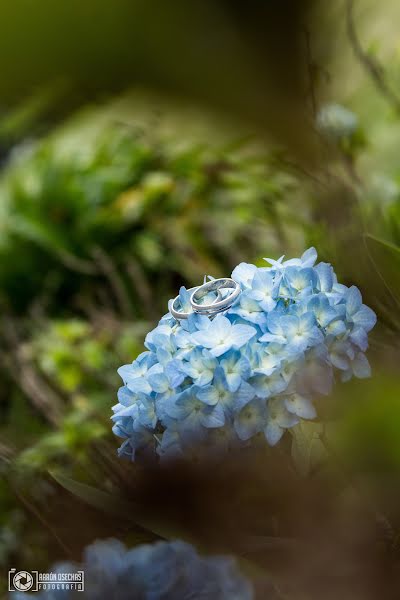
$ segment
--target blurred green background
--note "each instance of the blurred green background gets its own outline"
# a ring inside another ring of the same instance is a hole
[[[333,445],[400,527],[397,508],[400,461],[399,336],[400,322],[400,47],[396,24],[400,18],[400,5],[390,0],[382,2],[246,2],[94,0],[63,2],[16,0],[0,7],[0,470],[0,565],[37,568],[62,554],[64,537],[79,549],[83,538],[43,522],[42,511],[57,491],[41,474],[55,467],[78,477],[110,483],[102,475],[100,460],[115,463],[116,442],[110,435],[109,415],[119,383],[116,368],[142,351],[144,335],[167,310],[167,302],[183,284],[194,285],[206,275],[225,276],[239,261],[260,262],[264,256],[296,255],[315,244],[321,260],[332,262],[342,282],[357,285],[380,319],[371,341],[372,380],[340,387],[323,411],[334,424]]]

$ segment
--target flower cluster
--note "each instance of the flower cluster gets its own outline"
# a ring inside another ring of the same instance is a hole
[[[116,538],[97,542],[86,548],[83,564],[78,569],[84,569],[85,577],[84,597],[90,600],[97,600],[113,598],[120,600],[177,600],[191,600],[197,598],[204,600],[252,600],[253,596],[252,585],[238,572],[234,559],[224,556],[215,556],[203,557],[198,555],[194,547],[181,541],[163,542],[141,546],[128,550]],[[64,589],[50,589],[34,595],[40,600],[61,599],[66,600],[79,599],[82,595],[80,591]],[[77,566],[69,563],[57,565],[51,571],[61,573],[77,572]],[[26,592],[14,594],[16,600],[26,598]]]
[[[145,344],[148,349],[131,364],[120,367],[119,373],[124,383],[118,394],[119,403],[114,407],[114,434],[125,439],[118,453],[132,458],[157,453],[163,458],[187,456],[196,448],[206,449],[212,453],[248,443],[253,436],[264,436],[270,445],[277,444],[286,429],[294,426],[302,419],[312,419],[317,415],[312,401],[317,395],[330,393],[335,371],[344,382],[354,376],[361,378],[370,376],[370,366],[364,353],[368,345],[368,333],[377,321],[374,312],[363,303],[359,289],[339,284],[331,265],[323,262],[316,264],[317,252],[311,247],[300,258],[288,260],[265,259],[269,266],[258,268],[253,264],[241,263],[234,270],[231,277],[241,285],[241,294],[235,304],[228,311],[213,318],[193,313],[186,320],[176,321],[169,312],[146,337]],[[183,287],[180,292],[181,310],[190,311],[189,294]]]

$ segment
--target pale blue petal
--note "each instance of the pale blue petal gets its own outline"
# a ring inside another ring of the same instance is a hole
[[[361,308],[362,303],[362,299],[361,294],[359,290],[355,285],[349,288],[347,295],[346,302],[347,315],[352,316]]]
[[[237,393],[235,394],[233,404],[233,408],[235,412],[239,411],[247,404],[254,399],[255,395],[255,390],[250,384],[246,382],[242,382],[242,383]]]
[[[362,353],[358,353],[354,359],[351,364],[354,375],[358,378],[367,378],[371,376],[371,369],[367,357]]]
[[[358,311],[354,315],[353,313],[352,319],[355,325],[364,329],[368,332],[375,326],[377,320],[376,315],[373,310],[366,306],[367,305],[362,305]]]
[[[269,422],[264,429],[264,434],[267,441],[269,445],[273,446],[277,444],[280,440],[284,432],[282,428],[274,422]]]
[[[223,408],[219,403],[214,407],[209,407],[206,411],[202,413],[201,421],[203,426],[207,428],[211,428],[220,427],[225,424],[225,414]]]
[[[257,332],[255,328],[251,326],[239,324],[237,325],[233,325],[231,335],[232,339],[232,343],[235,348],[240,348],[248,342],[251,338],[255,336]]]
[[[350,336],[350,340],[356,345],[360,348],[360,350],[364,352],[368,347],[368,336],[365,330],[366,329],[360,328],[362,327],[357,327],[351,332]]]
[[[314,247],[310,247],[309,249],[305,251],[301,257],[302,266],[305,267],[313,267],[317,259],[317,252],[315,248]]]
[[[237,282],[241,284],[245,287],[250,287],[252,280],[254,276],[257,271],[257,267],[255,265],[242,262],[233,270],[231,277]]]
[[[316,412],[315,408],[310,400],[298,394],[293,394],[293,395],[285,399],[285,406],[288,411],[304,419],[314,419],[316,416]]]
[[[218,391],[216,387],[212,385],[209,385],[202,388],[197,391],[197,395],[198,399],[208,405],[213,406],[217,404],[219,397]]]
[[[327,263],[320,263],[315,267],[315,271],[317,272],[319,280],[319,289],[323,292],[331,292],[334,280],[333,277],[333,269],[331,265]]]

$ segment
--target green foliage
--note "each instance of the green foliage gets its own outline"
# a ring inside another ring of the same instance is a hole
[[[185,144],[177,144],[176,139],[180,134],[157,136],[150,125],[141,129],[128,123],[134,114],[135,96],[125,100],[125,119],[115,124],[112,107],[81,113],[60,130],[33,147],[18,148],[0,183],[1,209],[0,286],[16,310],[24,310],[47,287],[51,287],[52,312],[60,312],[60,296],[66,312],[74,297],[83,293],[93,296],[93,290],[101,278],[108,277],[121,289],[119,300],[125,313],[134,306],[135,316],[143,313],[138,290],[127,289],[129,276],[142,284],[150,274],[153,295],[165,301],[172,276],[177,273],[194,282],[206,272],[225,269],[240,257],[238,250],[245,243],[252,257],[274,249],[284,238],[289,242],[294,234],[301,240],[301,231],[295,218],[289,214],[288,198],[297,190],[298,182],[287,172],[276,172],[265,153],[245,145],[230,151],[216,142],[206,147],[202,141],[186,132]]]

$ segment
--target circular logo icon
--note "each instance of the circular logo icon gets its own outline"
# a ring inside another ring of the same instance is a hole
[[[13,580],[13,584],[14,588],[18,591],[24,592],[28,591],[33,587],[34,581],[32,574],[26,571],[19,571],[14,575]]]

